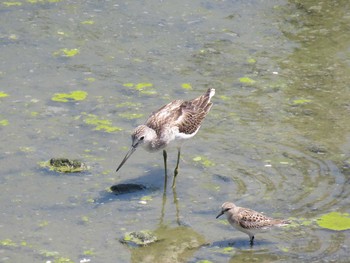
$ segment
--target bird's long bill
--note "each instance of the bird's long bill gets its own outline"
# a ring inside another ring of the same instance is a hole
[[[222,210],[216,217],[216,219],[223,215],[224,213]]]
[[[129,151],[128,151],[126,155],[116,170],[117,173],[119,170],[124,164],[131,155],[135,152],[136,148],[137,147],[132,146]]]

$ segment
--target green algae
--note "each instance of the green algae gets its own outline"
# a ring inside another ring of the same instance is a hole
[[[78,160],[70,160],[66,158],[53,158],[48,161],[40,162],[39,163],[39,167],[50,169],[48,170],[53,171],[61,173],[73,173],[82,172],[88,170],[89,168],[86,164]]]
[[[124,83],[123,85],[124,87],[133,88],[138,91],[139,91],[139,93],[147,95],[152,95],[157,94],[156,90],[153,88],[153,84],[151,83],[146,82],[142,82],[140,83],[135,83],[137,84],[131,83]]]
[[[153,200],[152,196],[143,196],[143,198],[142,196],[140,200],[143,201],[152,201]]]
[[[95,23],[95,21],[91,20],[84,20],[86,21],[82,21],[81,24],[91,25]]]
[[[112,126],[112,122],[109,120],[105,119],[101,119],[97,116],[92,114],[86,114],[86,117],[84,118],[84,122],[89,125],[95,126],[94,130],[100,131],[104,131],[110,133],[120,131],[123,129],[117,126]]]
[[[81,219],[82,222],[85,223],[89,223],[89,221],[90,221],[88,216],[82,216]]]
[[[239,78],[239,80],[241,83],[248,84],[254,84],[256,81],[248,77],[241,77],[243,78]]]
[[[92,77],[89,77],[84,79],[91,83],[96,81],[96,78]]]
[[[79,90],[75,91],[73,91],[69,93],[55,93],[53,97],[51,99],[52,101],[61,102],[78,101],[85,100],[88,94],[87,92]]]
[[[222,249],[222,252],[225,253],[231,253],[235,250],[234,249],[233,247],[226,247]]]
[[[43,228],[49,225],[49,222],[45,220],[43,221],[42,221],[37,225],[41,228]]]
[[[55,258],[53,262],[54,263],[73,263],[75,262],[71,260],[71,259],[63,257],[57,257],[59,258]]]
[[[215,166],[215,163],[207,158],[208,157],[202,156],[197,156],[192,159],[192,160],[196,162],[201,164],[206,167],[210,167]]]
[[[309,99],[305,99],[301,98],[303,99],[296,99],[292,101],[292,104],[295,105],[301,105],[306,104],[311,102],[313,101]]]
[[[183,89],[192,90],[192,88],[191,84],[187,83],[183,83],[182,85],[181,83],[181,86]]]
[[[0,120],[0,126],[8,126],[9,125],[9,121],[6,119],[2,119],[4,120]]]
[[[3,239],[5,240],[0,240],[0,246],[7,247],[16,247],[17,245],[15,242],[10,239]]]
[[[320,227],[332,230],[339,231],[346,230],[350,229],[350,214],[346,213],[332,212],[329,213],[324,215],[317,219],[317,223]]]
[[[63,1],[61,0],[27,0],[27,2],[32,4],[43,3],[57,3]]]
[[[23,147],[19,147],[20,151],[26,153],[30,153],[35,152],[35,148],[33,147],[29,147],[21,146]]]
[[[145,246],[153,243],[158,241],[158,239],[156,235],[151,231],[147,230],[140,230],[142,231],[135,232],[131,232],[125,233],[123,237],[120,240],[121,243],[126,244],[130,246]]]
[[[20,2],[3,2],[3,6],[4,5],[8,7],[15,6],[20,6],[23,4]]]
[[[257,61],[253,58],[248,58],[247,61],[249,64],[255,64]]]
[[[50,257],[54,257],[59,256],[59,252],[55,251],[40,250],[39,252],[40,254],[41,255],[48,258]]]
[[[88,250],[83,251],[83,255],[88,256],[92,256],[96,254],[92,249]]]
[[[9,95],[7,93],[3,92],[0,91],[0,98],[8,97]]]
[[[227,101],[231,99],[229,96],[224,95],[220,95],[219,97],[218,95],[218,98],[224,101]]]
[[[49,259],[53,258],[53,262],[52,260],[46,262],[61,263],[73,263],[75,262],[70,259],[65,257],[60,256],[59,252],[55,251],[40,250],[40,255],[48,259],[51,258]]]
[[[125,87],[129,87],[130,88],[134,86],[134,83],[124,83],[123,86]]]
[[[68,57],[72,57],[77,55],[80,52],[79,49],[76,48],[72,49],[71,49],[64,48],[60,49],[54,52],[53,53],[54,56]]]

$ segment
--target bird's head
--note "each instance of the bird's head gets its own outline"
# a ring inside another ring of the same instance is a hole
[[[232,203],[228,202],[224,202],[226,203],[223,203],[221,207],[221,212],[215,217],[218,218],[224,214],[230,213],[229,212],[230,210],[235,208],[236,206]]]

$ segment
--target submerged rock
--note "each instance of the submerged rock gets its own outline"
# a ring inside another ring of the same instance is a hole
[[[151,231],[147,230],[140,230],[142,231],[137,231],[125,233],[123,237],[120,240],[121,243],[126,244],[129,246],[134,246],[132,247],[139,246],[145,246],[153,243],[158,241],[158,239],[156,235]]]
[[[128,183],[126,184],[119,184],[111,186],[110,189],[115,195],[118,195],[123,194],[136,192],[141,191],[146,189],[147,188],[143,185],[139,184]]]
[[[58,172],[63,173],[73,173],[80,172],[88,170],[88,166],[84,163],[78,160],[71,160],[67,158],[53,158],[48,161],[39,163],[40,167],[48,168],[49,170]]]

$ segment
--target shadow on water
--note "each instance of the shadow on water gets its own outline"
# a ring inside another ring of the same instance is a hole
[[[221,248],[232,247],[236,249],[245,250],[250,250],[254,249],[257,250],[268,245],[271,245],[276,243],[267,240],[263,240],[259,239],[254,241],[254,245],[252,247],[250,244],[249,238],[236,238],[234,239],[222,240],[213,242],[210,247],[219,247]]]
[[[117,184],[110,186],[109,190],[105,190],[100,192],[98,197],[95,200],[95,204],[98,206],[107,203],[119,200],[132,200],[137,199],[146,194],[150,194],[155,193],[161,189],[164,189],[164,180],[159,179],[164,177],[164,169],[157,169],[143,176],[136,178],[122,181]]]
[[[179,200],[177,194],[176,187],[169,187],[168,183],[173,181],[168,179],[169,175],[164,174],[164,170],[158,169],[140,178],[122,181],[120,184],[112,185],[109,189],[109,191],[105,190],[100,192],[98,197],[94,199],[95,208],[105,204],[121,200],[136,200],[146,195],[157,195],[160,189],[163,189],[162,199],[162,203],[160,219],[160,225],[163,225],[165,213],[165,208],[167,203],[168,197],[168,189],[170,188],[172,191],[172,201],[175,206],[176,214],[176,221],[179,226],[181,225],[180,219]],[[164,181],[157,179],[155,178],[161,178],[163,175]]]

